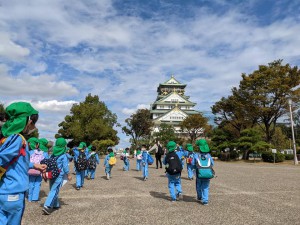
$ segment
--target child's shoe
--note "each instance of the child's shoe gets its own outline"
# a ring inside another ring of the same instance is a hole
[[[109,174],[106,174],[106,175],[107,180],[111,179],[110,178]]]
[[[177,199],[178,201],[182,201],[183,200],[183,196],[182,193],[177,193]]]
[[[53,211],[54,210],[46,206],[43,207],[43,211],[46,215],[50,215]]]

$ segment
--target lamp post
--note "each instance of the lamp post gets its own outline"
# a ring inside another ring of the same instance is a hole
[[[291,125],[292,135],[293,146],[294,158],[294,164],[297,165],[298,163],[298,161],[296,153],[296,146],[294,132],[294,125],[293,121],[292,108],[292,100],[290,99],[288,99],[289,108],[290,116]]]

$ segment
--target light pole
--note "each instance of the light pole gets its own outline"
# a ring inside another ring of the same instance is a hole
[[[297,165],[298,163],[298,161],[296,153],[296,146],[294,132],[294,125],[293,121],[292,108],[292,101],[289,97],[288,101],[290,114],[291,125],[292,135],[293,146],[294,156],[294,164]]]

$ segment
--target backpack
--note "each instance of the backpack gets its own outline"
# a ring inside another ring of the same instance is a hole
[[[164,152],[162,147],[159,143],[158,148],[157,154],[160,155],[164,155]]]
[[[189,151],[188,156],[186,159],[186,163],[188,164],[192,164],[193,158],[194,158],[193,153],[194,152],[190,152]]]
[[[89,159],[88,162],[88,168],[91,169],[96,169],[97,163],[96,159],[96,155],[94,154],[92,154]]]
[[[30,157],[30,162],[34,164],[40,164],[41,162],[44,158],[44,156],[43,151],[34,150],[34,152]],[[38,176],[42,173],[38,170],[34,169],[29,169],[28,172],[29,175],[34,176]]]
[[[152,165],[154,161],[152,156],[149,154],[147,154],[148,158],[147,156],[147,163],[150,165]]]
[[[182,169],[182,165],[181,161],[176,153],[177,152],[171,152],[167,154],[165,159],[166,163],[166,172],[171,175],[173,175],[181,173]]]
[[[211,159],[205,155],[203,154],[199,154],[199,157],[196,164],[196,172],[197,178],[202,179],[210,179],[214,177],[215,175],[215,173],[212,167],[211,163]]]
[[[112,157],[110,157],[108,161],[108,162],[110,166],[114,166],[116,163],[116,157],[114,156]]]
[[[137,155],[137,159],[140,160],[142,160],[142,154],[138,154],[140,155]]]
[[[61,171],[58,167],[57,164],[57,159],[61,156],[57,156],[51,155],[52,156],[48,159],[45,159],[45,158],[39,163],[44,164],[48,165],[47,166],[46,173],[45,171],[42,175],[44,179],[45,180],[50,179],[54,179],[58,177]]]
[[[79,155],[75,164],[76,170],[81,171],[86,170],[88,165],[88,160],[87,160],[85,152],[81,152],[80,150]]]

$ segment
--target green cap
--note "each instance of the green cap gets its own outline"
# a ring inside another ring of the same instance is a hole
[[[136,154],[138,155],[141,154],[141,150],[137,150]]]
[[[78,145],[78,149],[83,149],[87,147],[87,144],[84,142],[80,142],[79,147]]]
[[[40,150],[44,151],[42,152],[47,152],[48,150],[48,146],[47,148],[48,142],[49,141],[45,138],[42,138],[38,140],[40,144],[39,146]]]
[[[210,149],[205,139],[201,139],[196,141],[196,145],[198,146],[201,152],[206,153],[210,152]]]
[[[27,141],[29,144],[31,150],[32,150],[36,149],[36,145],[39,144],[39,140],[35,137],[32,137],[27,140]]]
[[[53,148],[53,154],[54,156],[58,156],[65,153],[66,149],[66,147],[67,143],[65,139],[61,137],[62,138],[58,138],[55,143],[55,146]]]
[[[92,151],[92,145],[90,145],[87,147],[89,152]]]
[[[167,145],[167,148],[169,151],[170,152],[174,151],[176,148],[176,143],[173,141],[169,141]]]
[[[188,151],[193,151],[193,145],[188,143],[186,146]]]
[[[7,137],[13,134],[17,134],[23,131],[26,125],[27,120],[27,116],[28,117],[34,114],[38,114],[38,111],[37,111],[32,107],[30,103],[24,102],[17,102],[10,104],[6,109],[6,113],[8,117],[8,119],[2,127],[2,133],[4,137]]]
[[[109,157],[114,157],[114,155],[115,157],[114,152],[110,152],[109,155]]]

